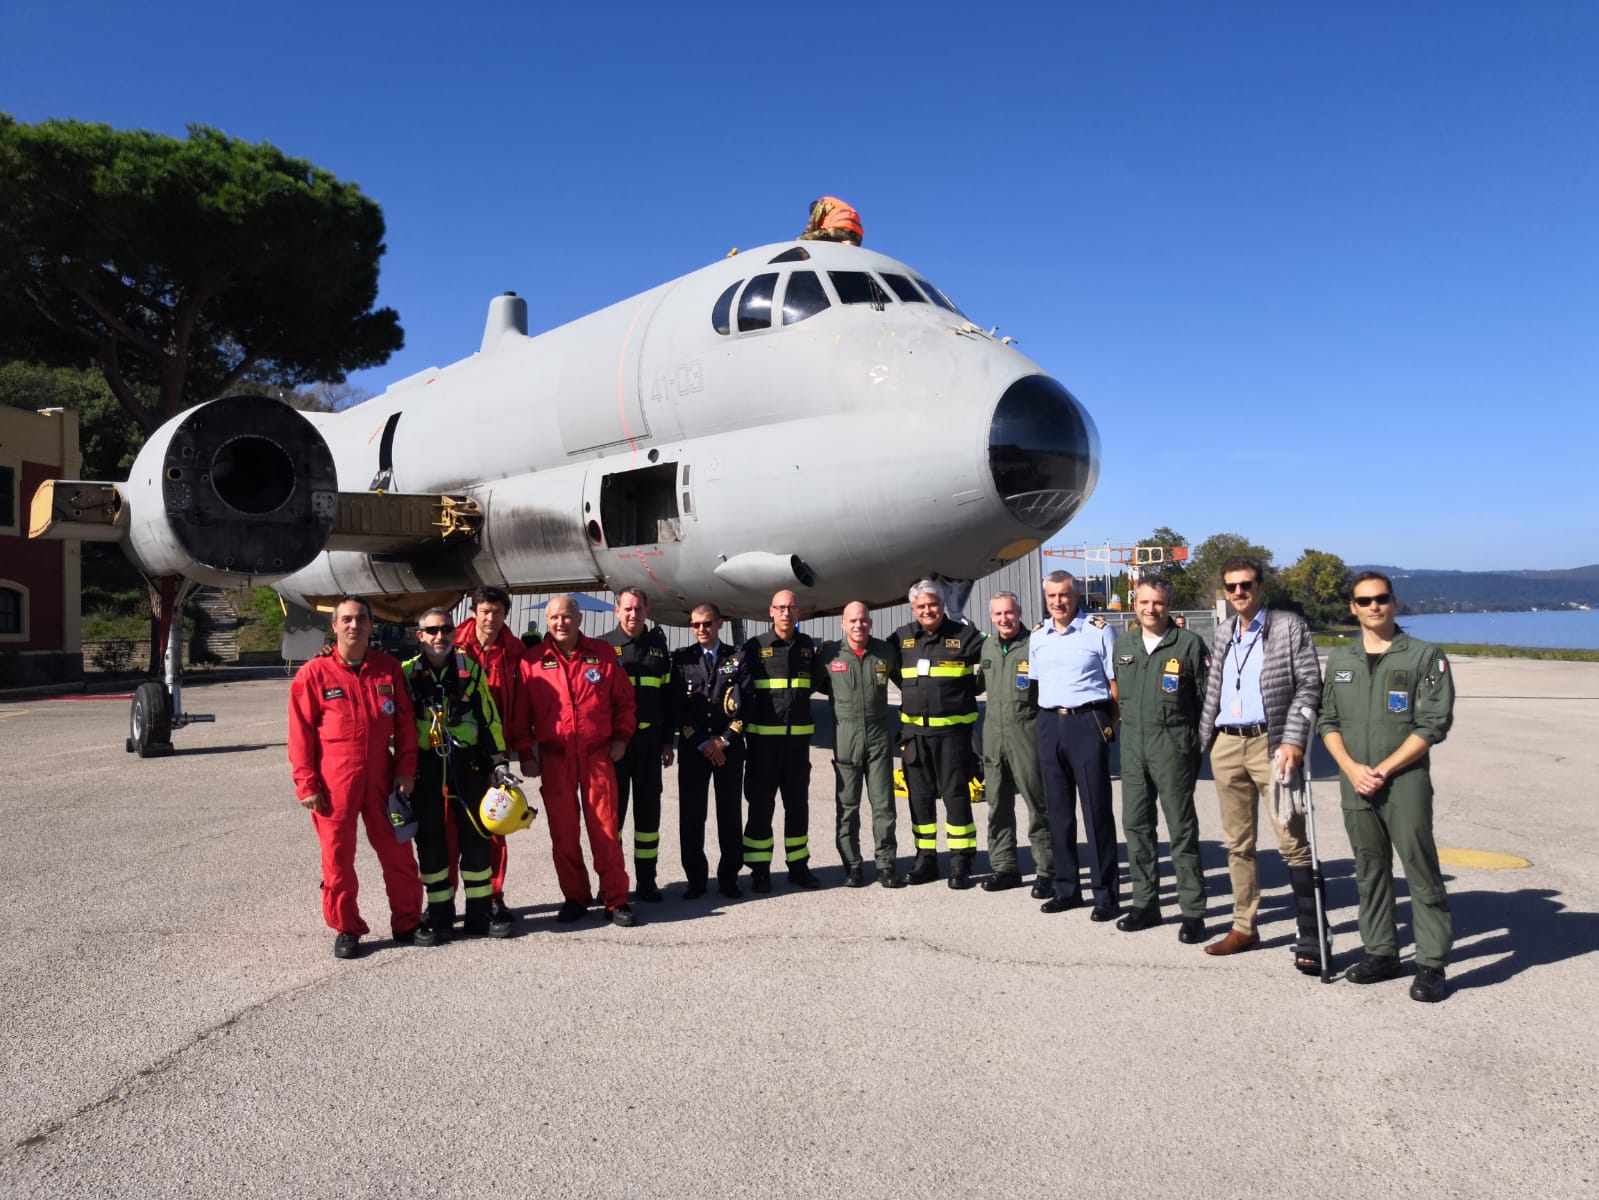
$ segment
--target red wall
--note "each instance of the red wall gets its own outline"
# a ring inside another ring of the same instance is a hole
[[[28,618],[30,635],[25,641],[0,641],[0,650],[64,650],[63,589],[63,567],[65,543],[53,540],[31,541],[26,537],[31,499],[38,486],[46,480],[60,477],[60,469],[23,460],[21,464],[18,504],[18,535],[0,534],[0,578],[14,581],[28,588]]]

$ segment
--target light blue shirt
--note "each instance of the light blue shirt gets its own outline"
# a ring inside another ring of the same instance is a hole
[[[1110,698],[1110,682],[1114,679],[1113,650],[1115,635],[1106,623],[1097,623],[1079,612],[1064,631],[1056,628],[1053,619],[1030,635],[1027,678],[1039,684],[1038,701],[1040,708],[1075,708]]]
[[[1219,709],[1216,721],[1218,727],[1265,724],[1267,720],[1260,683],[1262,664],[1265,656],[1264,637],[1267,611],[1263,608],[1244,630],[1234,630],[1222,668],[1223,675]]]

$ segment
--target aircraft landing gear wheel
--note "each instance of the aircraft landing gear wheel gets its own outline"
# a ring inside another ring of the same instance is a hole
[[[134,693],[130,714],[129,736],[126,741],[126,749],[142,758],[157,757],[171,754],[172,713],[169,694],[164,685],[155,681],[147,681],[139,684]]]

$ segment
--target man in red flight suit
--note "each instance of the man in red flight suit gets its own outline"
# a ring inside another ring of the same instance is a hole
[[[610,644],[580,634],[580,612],[572,597],[562,596],[550,600],[546,608],[547,635],[525,662],[526,690],[541,759],[541,785],[558,880],[565,899],[556,919],[564,924],[580,920],[594,897],[579,840],[579,812],[586,827],[607,919],[622,927],[636,924],[628,898],[629,882],[620,845],[616,779],[613,764],[623,756],[637,725],[633,690]]]
[[[288,710],[288,750],[298,802],[309,811],[321,846],[323,914],[327,925],[336,931],[334,956],[345,960],[361,954],[360,937],[370,930],[359,913],[355,867],[357,820],[362,822],[383,870],[395,941],[412,942],[422,914],[423,887],[411,844],[397,841],[388,815],[387,798],[392,789],[410,795],[415,773],[417,744],[413,708],[398,660],[369,647],[373,625],[370,606],[363,597],[345,596],[335,606],[333,621],[335,644],[302,666],[292,681]]]
[[[533,736],[520,676],[525,650],[522,640],[510,634],[506,622],[510,602],[508,594],[496,586],[483,586],[472,592],[473,615],[456,627],[455,645],[460,653],[480,664],[499,712],[508,753],[517,757],[523,777],[537,776],[539,768],[533,753]],[[492,889],[489,912],[491,926],[505,929],[507,937],[517,915],[504,904],[504,885],[508,862],[505,837],[494,835],[491,839]],[[457,854],[454,824],[446,824],[447,847],[452,865]]]

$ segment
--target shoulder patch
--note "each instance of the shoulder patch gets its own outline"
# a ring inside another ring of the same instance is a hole
[[[760,656],[764,659],[774,657],[774,648],[770,646],[761,647]]]
[[[1135,661],[1135,656],[1131,654],[1123,654],[1117,656],[1116,661],[1117,665],[1132,665]]]
[[[322,697],[325,700],[337,699],[345,697],[345,693],[342,687],[323,688]]]
[[[1096,615],[1088,619],[1090,624],[1102,629],[1106,627],[1107,623],[1104,618]]]
[[[962,638],[945,638],[944,645],[946,649],[959,649],[962,645]]]
[[[914,648],[915,644],[915,637],[905,638],[901,640],[901,648],[906,649]]]
[[[541,664],[541,669],[546,670],[552,670],[557,669],[558,665],[557,661],[553,658],[546,658]]]
[[[584,656],[582,660],[583,664],[596,664],[600,661],[598,657],[592,656]]]
[[[615,645],[614,650],[618,657],[621,657],[624,653],[624,647],[621,645]]]
[[[834,659],[828,662],[828,668],[830,672],[837,673],[843,673],[848,671],[848,665],[846,661],[839,659]]]
[[[1333,677],[1333,683],[1352,683],[1354,678],[1354,673],[1352,669],[1335,670]]]

